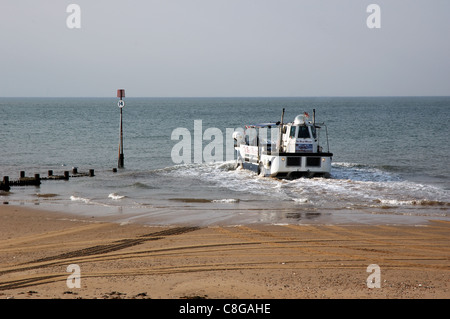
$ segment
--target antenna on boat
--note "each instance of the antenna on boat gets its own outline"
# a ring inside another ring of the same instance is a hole
[[[283,124],[285,108],[282,109],[281,121],[279,125],[279,134],[278,138],[279,152],[282,152],[282,134]]]
[[[316,124],[315,117],[315,109],[313,109],[313,124],[315,128],[315,122]]]

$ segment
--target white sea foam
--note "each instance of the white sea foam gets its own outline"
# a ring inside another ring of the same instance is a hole
[[[110,193],[108,196],[108,198],[110,198],[114,200],[119,200],[125,198],[125,196],[116,194],[117,193]]]
[[[308,198],[293,198],[293,201],[300,204],[309,203],[310,201],[309,202]]]
[[[238,203],[239,201],[239,199],[220,199],[216,200],[212,200],[213,203]]]
[[[401,181],[400,177],[395,173],[386,171],[379,168],[368,165],[364,165],[356,163],[340,162],[336,162],[332,164],[332,170],[331,175],[333,179],[347,179],[355,181],[380,181],[378,182],[387,181]]]
[[[310,204],[316,207],[335,208],[396,206],[432,206],[434,202],[444,202],[444,207],[449,192],[429,185],[424,185],[402,180],[396,174],[365,165],[353,163],[334,163],[332,171],[333,178],[302,178],[294,180],[280,180],[272,178],[263,178],[250,171],[230,169],[232,162],[227,163],[178,165],[175,169],[166,172],[171,175],[191,179],[197,179],[202,183],[207,183],[214,187],[218,187],[244,194],[258,196],[264,196],[264,200],[292,201],[298,204]]]
[[[87,203],[91,202],[90,201],[90,199],[76,196],[71,195],[73,196],[70,196],[70,200],[73,201],[79,201]]]
[[[388,199],[382,199],[378,201],[383,205],[401,206],[406,205],[414,205],[416,201],[410,200],[406,200]]]

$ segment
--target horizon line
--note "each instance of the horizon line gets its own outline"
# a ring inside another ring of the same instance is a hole
[[[390,97],[388,98],[401,97],[450,97],[450,95],[316,95],[294,96],[285,96],[279,95],[281,96],[128,96],[130,97],[125,96],[125,98],[166,98],[166,99],[173,98],[179,99],[180,98],[239,98],[359,98],[363,97],[368,98],[383,98]],[[118,98],[112,95],[113,96],[0,96],[0,98]]]

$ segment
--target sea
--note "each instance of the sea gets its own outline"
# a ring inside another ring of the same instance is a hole
[[[7,176],[12,180],[18,179],[22,170],[26,176],[47,176],[50,169],[57,176],[76,167],[79,173],[94,170],[95,176],[71,177],[67,180],[42,180],[40,186],[12,186],[9,192],[0,191],[0,210],[6,205],[17,205],[51,210],[126,224],[130,223],[152,225],[194,225],[203,226],[263,224],[393,224],[424,225],[434,220],[450,221],[450,142],[450,97],[317,97],[193,98],[124,98],[125,106],[119,109],[117,98],[4,98],[0,99],[0,178]],[[293,121],[296,115],[315,112],[316,121],[326,123],[329,151],[333,153],[331,178],[305,178],[285,180],[259,176],[253,172],[237,168],[230,150],[230,132],[249,124],[280,121],[283,107],[285,122]],[[122,120],[124,167],[118,168],[121,110]],[[182,151],[184,160],[179,162]]]

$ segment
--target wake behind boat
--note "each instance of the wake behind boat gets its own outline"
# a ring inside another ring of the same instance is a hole
[[[247,125],[243,132],[239,131],[234,132],[233,137],[235,141],[235,149],[237,153],[237,166],[252,170],[263,176],[281,178],[317,177],[330,177],[332,158],[333,154],[329,152],[328,137],[327,126],[323,123],[316,123],[315,118],[315,110],[313,110],[313,120],[309,120],[309,114],[305,112],[301,115],[296,116],[293,122],[287,123],[283,123],[284,115],[284,108],[283,110],[280,122],[251,125]],[[320,132],[324,127],[326,136],[324,141],[320,139]],[[325,152],[321,142],[326,142],[327,148]]]

